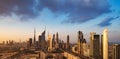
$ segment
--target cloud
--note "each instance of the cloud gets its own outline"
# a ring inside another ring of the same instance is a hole
[[[108,8],[110,8],[109,2],[108,4],[107,0],[41,0],[41,4],[42,2],[44,6],[48,8],[50,9],[48,10],[50,10],[54,13],[62,13],[69,14],[68,17],[68,19],[62,22],[73,23],[82,23],[88,21],[97,17],[105,13],[108,13],[112,11]]]
[[[111,12],[110,7],[110,6],[107,0],[0,0],[0,15],[4,16],[8,16],[12,14],[13,13],[19,16],[24,19],[25,18],[34,18],[38,16],[39,15],[39,11],[40,12],[45,8],[47,8],[55,14],[62,14],[60,13],[68,14],[68,18],[67,16],[68,19],[67,19],[62,22],[71,23],[82,23],[88,21],[97,17],[105,13],[107,13]]]
[[[118,17],[109,17],[105,19],[97,25],[101,27],[110,26],[112,24],[111,21],[116,19],[120,17],[120,16],[116,16]]]
[[[34,0],[0,0],[0,15],[3,16],[12,16],[10,15],[15,14],[23,18],[30,18],[28,17],[32,18],[37,16],[37,13],[35,9],[37,9],[36,6],[36,1]]]

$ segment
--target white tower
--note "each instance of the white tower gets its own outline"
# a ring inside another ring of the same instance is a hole
[[[108,29],[104,29],[103,34],[103,59],[108,59]]]
[[[52,44],[52,40],[51,35],[48,34],[48,40],[49,44],[48,51],[51,52],[52,52],[52,48],[53,48]]]

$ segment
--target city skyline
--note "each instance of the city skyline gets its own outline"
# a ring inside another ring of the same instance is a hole
[[[109,33],[108,29],[105,29],[104,28],[102,36],[101,34],[97,34],[94,32],[90,32],[90,43],[88,43],[84,37],[84,33],[82,31],[78,31],[77,34],[77,42],[75,43],[70,43],[70,39],[68,34],[66,37],[66,42],[60,39],[59,33],[58,32],[53,34],[52,35],[48,33],[48,36],[44,36],[46,35],[46,30],[42,31],[42,33],[38,36],[35,35],[36,31],[34,28],[34,36],[32,39],[31,37],[25,42],[16,42],[12,40],[11,42],[11,40],[4,42],[0,44],[0,58],[11,59],[22,59],[26,58],[31,59],[31,58],[38,59],[47,59],[51,58],[56,59],[119,59],[120,57],[119,58],[120,50],[120,45],[116,43],[113,43],[109,44],[108,35],[108,31]],[[36,37],[38,37],[38,41],[36,41]],[[6,56],[4,55],[7,54]]]
[[[0,0],[0,59],[120,59],[120,0]]]
[[[60,39],[66,41],[66,37],[68,34],[70,38],[70,42],[77,42],[77,31],[82,31],[86,40],[89,41],[90,32],[95,32],[98,34],[102,34],[103,29],[107,28],[109,30],[108,34],[109,32],[108,38],[109,36],[109,42],[120,42],[119,39],[120,41],[120,25],[120,10],[119,5],[120,7],[120,1],[118,0],[97,0],[99,1],[93,0],[65,0],[53,0],[49,1],[45,0],[38,0],[32,1],[34,0],[28,0],[24,1],[24,0],[19,1],[17,0],[13,0],[9,1],[1,0],[0,3],[0,41],[13,40],[17,41],[22,40],[20,41],[25,41],[29,39],[29,37],[34,37],[34,26],[36,29],[36,38],[38,41],[38,36],[45,28],[46,26],[46,37],[49,31],[49,34],[53,34],[57,32],[59,33]],[[12,1],[14,2],[11,2]]]

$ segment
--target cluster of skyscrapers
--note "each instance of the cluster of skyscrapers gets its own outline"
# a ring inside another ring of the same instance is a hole
[[[45,35],[46,31],[45,30],[41,33],[42,34],[38,36],[38,41],[36,41],[36,36],[35,32],[36,32],[34,29],[34,38],[32,39],[33,38],[29,38],[29,42],[28,40],[27,45],[28,49],[32,49],[39,50],[40,59],[120,59],[120,45],[118,44],[113,45],[112,53],[112,57],[107,54],[109,54],[109,50],[108,47],[109,49],[108,38],[108,30],[106,29],[104,29],[103,34],[96,34],[95,32],[91,32],[90,35],[90,41],[89,45],[84,37],[83,33],[82,31],[78,31],[78,39],[77,43],[74,44],[70,43],[70,39],[69,35],[65,35],[67,36],[66,38],[66,42],[63,42],[65,41],[59,39],[59,35],[58,31],[57,33],[52,35],[48,34],[47,39]]]

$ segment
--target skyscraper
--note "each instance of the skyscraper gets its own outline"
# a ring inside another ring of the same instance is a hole
[[[44,30],[41,35],[40,39],[41,43],[40,42],[41,46],[41,49],[44,50],[46,49],[47,45],[46,46],[45,34],[45,30]]]
[[[88,56],[89,53],[87,51],[88,47],[86,39],[83,39],[82,44],[82,55],[87,56]]]
[[[51,52],[52,52],[52,46],[53,48],[52,43],[52,39],[50,35],[48,35],[49,44],[48,51]]]
[[[103,35],[101,35],[101,59],[103,59]]]
[[[56,43],[58,43],[59,38],[58,31],[56,34]]]
[[[103,59],[108,59],[108,29],[104,29],[103,34],[103,41],[102,39],[103,43]]]
[[[53,34],[52,41],[52,46],[55,47],[55,34]]]
[[[41,35],[39,35],[38,39],[38,43],[40,49],[41,47]]]
[[[34,27],[34,44],[35,46],[36,38],[36,29]]]
[[[69,35],[67,35],[67,38],[66,49],[70,50],[69,49]]]
[[[80,31],[78,31],[78,44],[77,42],[78,46],[78,54],[82,54],[81,53],[82,50],[81,50],[83,37],[83,33]]]
[[[91,32],[90,35],[90,57],[94,59],[100,59],[99,56],[100,56],[100,52],[99,47],[100,47],[99,38],[100,40],[99,34],[98,36],[95,32]]]
[[[29,47],[33,46],[32,45],[32,38],[29,38]]]
[[[112,59],[120,59],[120,44],[114,44],[113,47],[113,53],[112,56],[113,54]]]
[[[56,35],[55,46],[55,48],[59,48],[59,35],[57,31]]]

